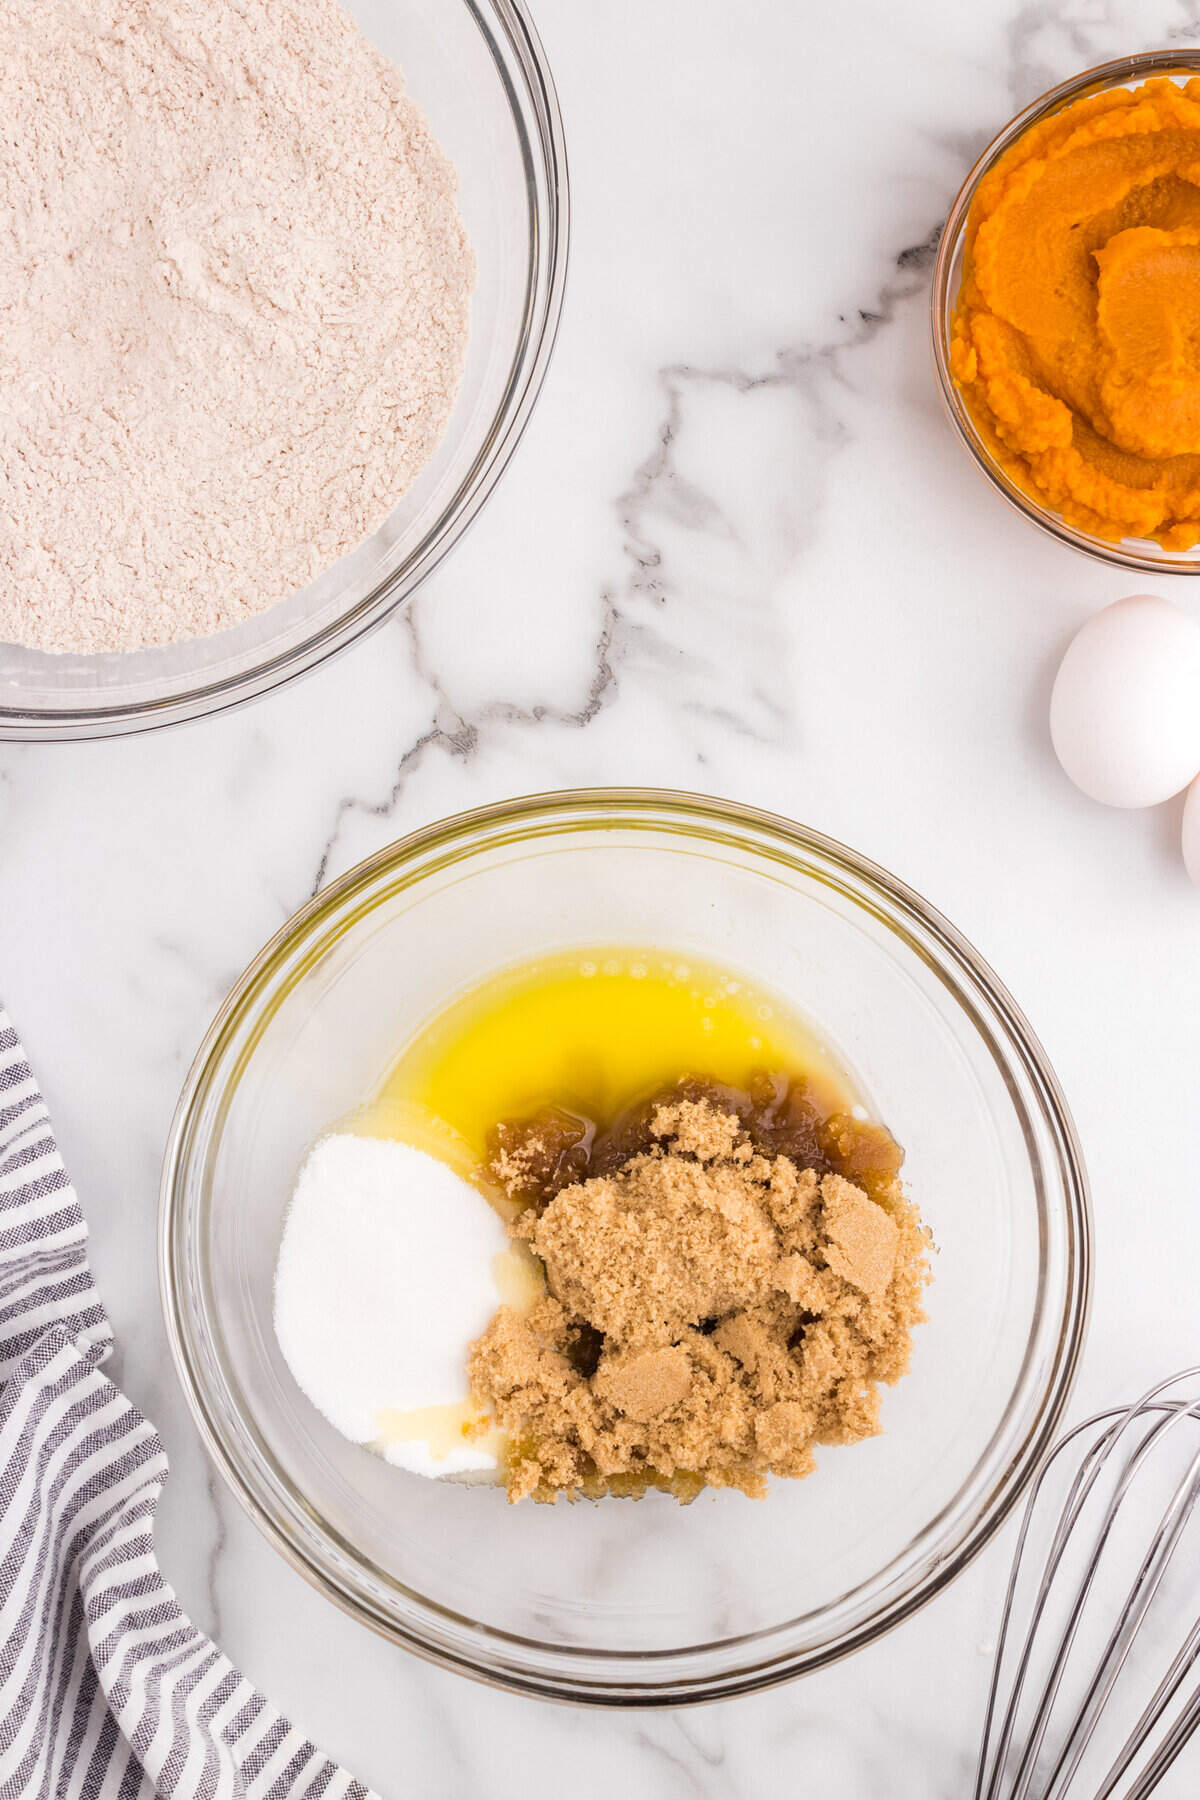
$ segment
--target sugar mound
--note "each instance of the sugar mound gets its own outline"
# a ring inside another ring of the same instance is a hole
[[[503,1223],[478,1191],[437,1158],[402,1142],[339,1133],[325,1137],[311,1151],[301,1171],[286,1220],[276,1271],[275,1329],[283,1354],[301,1390],[338,1431],[356,1443],[373,1444],[380,1436],[382,1414],[468,1403],[467,1352],[502,1300],[493,1263],[509,1247]],[[496,1458],[489,1450],[463,1441],[440,1456],[420,1439],[388,1443],[387,1460],[420,1474],[437,1477],[496,1470]]]

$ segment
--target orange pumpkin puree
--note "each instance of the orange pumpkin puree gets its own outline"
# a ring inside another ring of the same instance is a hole
[[[1169,549],[1187,549],[1200,540],[1200,78],[1181,86],[1161,77],[1136,88],[1111,90],[1080,99],[1028,128],[980,183],[968,218],[963,277],[952,329],[951,366],[977,426],[1000,465],[1023,490],[1075,526],[1108,539],[1153,538]]]

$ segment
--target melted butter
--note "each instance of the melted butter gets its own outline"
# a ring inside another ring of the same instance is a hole
[[[423,1442],[435,1460],[442,1461],[453,1451],[466,1446],[491,1455],[499,1464],[503,1462],[507,1438],[506,1434],[488,1424],[487,1414],[464,1402],[409,1409],[382,1409],[377,1416],[376,1448],[383,1450],[389,1445],[407,1442]]]
[[[522,1313],[526,1313],[545,1290],[545,1282],[541,1264],[525,1244],[514,1244],[510,1249],[497,1253],[492,1260],[492,1271],[502,1303]]]
[[[848,1078],[808,1026],[776,996],[743,976],[686,954],[604,946],[587,948],[506,968],[458,998],[417,1032],[394,1064],[379,1094],[352,1124],[359,1131],[406,1138],[472,1176],[485,1155],[488,1133],[498,1121],[558,1105],[605,1122],[658,1087],[695,1073],[742,1088],[759,1069],[785,1070],[805,1076],[829,1111],[852,1109],[859,1099]]]
[[[388,1084],[371,1102],[339,1123],[337,1130],[364,1136],[391,1138],[408,1144],[445,1163],[466,1180],[474,1179],[479,1158],[468,1143],[446,1121],[398,1090],[393,1091],[390,1077]]]

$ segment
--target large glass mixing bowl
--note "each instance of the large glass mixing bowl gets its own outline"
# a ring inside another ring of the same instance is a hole
[[[1055,1431],[1082,1344],[1089,1292],[1090,1228],[1085,1176],[1069,1113],[1043,1053],[1013,1001],[963,938],[913,891],[842,846],[779,818],[695,796],[636,791],[567,793],[506,803],[435,825],[373,856],[318,896],[277,935],[238,982],[203,1043],[182,1095],[165,1160],[160,1241],[164,1308],[181,1378],[209,1450],[248,1510],[275,1545],[329,1597],[386,1635],[444,1664],[515,1689],[580,1702],[660,1704],[738,1694],[818,1667],[877,1638],[951,1581],[1002,1520]],[[883,1395],[883,1435],[853,1447],[821,1450],[817,1473],[753,1503],[736,1492],[706,1493],[687,1509],[658,1493],[635,1502],[509,1507],[501,1490],[430,1482],[396,1469],[338,1436],[297,1390],[272,1332],[272,1270],[297,1165],[316,1136],[370,1096],[405,1041],[454,996],[498,968],[540,952],[603,942],[679,949],[745,972],[809,1019],[907,1150],[906,1177],[936,1240],[935,1276],[910,1375]]]
[[[403,69],[408,90],[458,170],[460,209],[478,262],[464,380],[443,442],[429,465],[371,538],[304,589],[235,628],[213,636],[154,649],[101,656],[54,655],[0,643],[0,739],[97,737],[151,728],[220,711],[277,687],[355,641],[405,601],[461,536],[489,496],[521,436],[545,375],[561,310],[567,255],[568,197],[564,141],[558,104],[545,57],[522,0],[345,0],[368,37]]]

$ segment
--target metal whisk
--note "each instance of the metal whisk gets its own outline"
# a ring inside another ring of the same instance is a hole
[[[1174,1765],[1200,1722],[1200,1437],[1200,1368],[1163,1380],[1132,1406],[1099,1413],[1061,1439],[1039,1472],[1027,1504],[1006,1595],[974,1794],[983,1800],[1145,1800]],[[1189,1792],[1200,1792],[1200,1771],[1195,1771]]]

